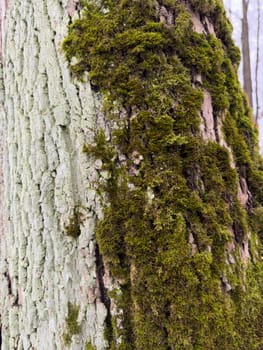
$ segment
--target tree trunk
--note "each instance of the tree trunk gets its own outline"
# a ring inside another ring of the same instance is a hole
[[[262,235],[263,174],[257,162],[255,135],[248,108],[243,104],[235,70],[239,56],[232,42],[220,0],[216,6],[200,1],[177,2],[149,1],[104,1],[107,11],[99,6],[88,7],[86,16],[79,12],[79,4],[74,0],[16,0],[9,3],[5,14],[1,11],[2,32],[0,174],[0,281],[1,349],[74,350],[110,350],[231,349],[250,349],[262,346],[262,267],[259,242]],[[76,78],[80,72],[84,74],[79,82]]]
[[[242,0],[243,15],[242,22],[242,33],[241,40],[242,44],[243,64],[243,70],[244,88],[249,100],[250,106],[253,107],[252,87],[251,68],[250,58],[249,37],[248,12],[248,10],[249,0]]]
[[[259,0],[257,2],[257,37],[256,56],[255,75],[255,97],[256,101],[255,112],[255,120],[257,125],[258,125],[260,109],[259,100],[259,63],[260,43],[260,38],[261,18],[261,13],[260,4]]]
[[[100,298],[101,293],[97,277],[96,246],[93,229],[96,218],[100,211],[98,202],[92,189],[87,190],[87,184],[96,180],[96,166],[82,151],[83,145],[90,139],[98,119],[95,112],[98,100],[88,84],[72,83],[65,59],[61,53],[61,41],[66,34],[69,21],[69,13],[77,15],[73,2],[40,0],[19,0],[10,2],[4,25],[2,65],[2,84],[1,95],[3,108],[1,112],[3,163],[1,169],[4,179],[3,196],[0,203],[4,208],[4,222],[1,232],[1,289],[0,294],[2,337],[2,349],[53,349],[63,349],[64,340],[72,337],[71,348],[82,350],[90,340],[98,349],[104,349],[106,345],[103,333],[103,326],[106,314],[106,309]],[[80,337],[73,329],[69,329],[67,319],[69,311],[74,322],[82,325]],[[73,237],[80,229],[81,235],[78,241]],[[74,319],[74,311],[79,308],[78,320]]]

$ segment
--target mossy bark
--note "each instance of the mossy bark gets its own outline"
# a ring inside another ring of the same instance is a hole
[[[103,219],[97,225],[97,241],[105,262],[114,278],[119,281],[121,293],[111,296],[122,311],[121,322],[112,319],[107,333],[110,349],[156,349],[160,350],[181,349],[259,349],[263,346],[261,325],[262,307],[263,270],[259,253],[261,244],[257,237],[262,216],[263,182],[262,162],[257,151],[257,132],[252,122],[250,110],[239,85],[236,72],[240,54],[231,40],[231,27],[226,18],[221,1],[190,1],[185,5],[175,1],[131,0],[127,1],[109,0],[97,3],[90,1],[84,5],[83,16],[71,25],[63,46],[69,61],[75,56],[77,63],[71,65],[72,73],[80,78],[88,70],[91,84],[102,93],[104,100],[103,110],[111,126],[111,143],[107,141],[103,131],[99,131],[94,144],[84,147],[90,156],[103,160],[103,171],[109,172],[103,190],[108,200]],[[216,143],[202,139],[200,129],[200,113],[205,88],[212,96],[214,118],[222,126],[225,137],[225,147],[219,138]],[[206,32],[199,34],[193,30],[190,12],[196,12],[202,22],[203,18],[213,25],[215,35]],[[242,206],[238,198],[238,183],[242,178],[248,183],[253,203]],[[254,238],[247,259],[241,259],[244,246]],[[201,75],[202,83],[198,85],[193,81],[197,74]]]

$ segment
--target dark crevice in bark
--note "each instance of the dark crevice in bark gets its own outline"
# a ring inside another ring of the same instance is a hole
[[[107,310],[110,310],[110,298],[108,297],[107,290],[104,284],[104,280],[103,277],[105,273],[104,265],[102,257],[100,253],[98,245],[97,244],[95,249],[96,263],[96,270],[99,286],[100,293],[101,299]]]
[[[19,297],[17,293],[16,298],[13,303],[13,306],[19,306]]]
[[[237,220],[235,220],[232,226],[232,228],[233,230],[236,243],[242,244],[241,243],[243,242],[245,235],[244,229],[243,228]]]
[[[220,144],[220,134],[219,132],[220,128],[218,122],[218,116],[216,115],[213,116],[214,122],[214,130],[215,134],[216,142]]]
[[[8,292],[10,296],[12,293],[12,284],[10,276],[8,272],[5,272],[4,275],[6,277],[8,284]]]
[[[95,248],[96,268],[96,272],[101,301],[105,306],[107,313],[105,320],[105,330],[109,344],[110,345],[113,340],[112,316],[111,315],[111,301],[108,295],[107,288],[105,287],[104,278],[105,270],[102,256],[100,252],[98,244],[97,243]]]
[[[0,327],[0,349],[2,349],[2,324]]]

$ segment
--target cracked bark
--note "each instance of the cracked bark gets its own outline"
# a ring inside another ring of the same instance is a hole
[[[107,294],[117,286],[110,280],[94,237],[95,219],[103,217],[100,201],[93,186],[99,176],[97,167],[82,151],[83,145],[92,141],[95,129],[103,127],[110,139],[109,129],[102,113],[98,112],[100,105],[100,98],[89,84],[72,83],[66,63],[61,51],[61,43],[67,32],[67,24],[71,22],[71,16],[77,16],[79,10],[76,2],[65,0],[18,0],[11,3],[5,24],[6,31],[3,36],[3,46],[1,92],[1,122],[0,193],[6,208],[0,208],[1,220],[0,253],[0,279],[1,283],[0,298],[1,327],[0,340],[1,349],[64,349],[63,338],[69,302],[80,307],[78,322],[82,325],[81,334],[73,336],[70,349],[82,350],[87,342],[91,342],[99,350],[104,350],[107,346],[104,336],[104,326],[115,311],[114,304]],[[213,113],[211,97],[207,91],[202,116],[204,124],[202,131],[205,139],[224,143],[220,127]],[[65,236],[64,226],[78,202],[86,209],[81,226],[81,234],[77,240]],[[197,31],[213,31],[212,25],[206,21],[203,25],[196,16],[193,21]],[[172,25],[174,19],[172,14],[162,8],[162,21]],[[193,186],[203,186],[197,177],[192,179]],[[238,240],[243,240],[238,235],[238,228],[234,228]],[[195,250],[194,237],[189,237]],[[4,17],[1,11],[1,26]],[[199,78],[198,84],[203,85]]]
[[[10,4],[5,23],[5,33],[2,33],[3,45],[1,91],[1,172],[0,176],[1,192],[5,208],[1,208],[1,256],[0,271],[1,289],[0,293],[1,333],[2,349],[64,349],[63,335],[69,302],[80,307],[79,322],[82,326],[80,334],[73,336],[70,348],[82,350],[87,342],[91,342],[98,349],[105,349],[107,344],[104,338],[103,331],[107,310],[100,297],[94,298],[97,292],[96,247],[94,240],[94,229],[96,217],[101,215],[101,208],[92,185],[99,175],[93,164],[82,151],[83,145],[92,139],[97,117],[97,108],[101,103],[88,84],[72,83],[65,59],[61,52],[61,43],[67,32],[67,25],[70,20],[68,13],[68,1],[37,0],[33,2],[29,0],[19,0]],[[76,240],[66,236],[64,232],[64,224],[70,217],[72,211],[78,202],[86,209],[81,226],[81,236]],[[4,18],[2,10],[0,18]]]

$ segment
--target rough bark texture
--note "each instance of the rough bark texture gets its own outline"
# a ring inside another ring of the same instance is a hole
[[[68,302],[79,308],[78,321],[82,328],[80,336],[73,336],[72,349],[83,349],[86,342],[91,341],[99,349],[104,349],[103,325],[107,309],[101,301],[97,273],[94,234],[95,217],[99,212],[99,204],[91,184],[97,178],[96,165],[89,161],[82,151],[83,144],[91,139],[94,125],[98,123],[95,112],[98,99],[91,90],[89,84],[75,84],[71,82],[67,65],[61,51],[61,42],[67,31],[67,26],[74,11],[74,2],[43,0],[22,0],[10,2],[3,39],[1,102],[1,213],[4,218],[1,222],[1,262],[0,267],[1,281],[0,300],[2,335],[2,349],[63,349],[63,337],[67,332]],[[79,222],[81,233],[78,240],[67,235],[67,228],[74,217],[76,207],[82,213]]]
[[[253,337],[260,338],[254,325],[261,317],[248,307],[256,309],[261,299],[260,277],[249,272],[260,264],[257,234],[250,228],[251,190],[260,184],[260,172],[254,165],[255,132],[237,82],[234,67],[238,59],[228,31],[216,28],[222,26],[222,18],[213,23],[217,13],[212,2],[194,0],[187,2],[175,1],[149,2],[130,2],[149,6],[157,22],[150,25],[166,33],[178,23],[177,32],[182,57],[186,60],[185,68],[179,58],[176,62],[186,76],[178,75],[190,92],[181,99],[187,104],[180,111],[176,98],[160,120],[161,137],[150,130],[156,143],[163,138],[167,143],[160,158],[167,169],[157,166],[153,174],[156,184],[143,184],[143,191],[133,196],[134,187],[141,185],[140,168],[148,156],[147,146],[143,157],[130,141],[128,156],[118,149],[117,166],[128,173],[127,182],[116,181],[112,186],[113,203],[109,195],[108,212],[103,209],[102,202],[106,195],[99,196],[114,169],[111,156],[102,158],[94,156],[100,145],[94,145],[94,136],[99,129],[106,131],[106,141],[110,141],[107,118],[100,112],[101,97],[90,84],[73,81],[60,45],[68,33],[67,25],[79,15],[78,3],[73,0],[14,0],[9,3],[5,21],[1,10],[2,39],[1,100],[0,215],[0,281],[1,347],[5,350],[25,349],[50,350],[69,348],[73,350],[135,349],[139,350],[198,349],[224,349],[228,343],[230,349],[247,349],[253,342]],[[199,53],[198,59],[184,50],[185,22],[195,31],[191,43]],[[217,50],[219,63],[214,78],[218,85],[212,80],[213,66],[198,50],[200,45],[211,55]],[[141,106],[135,101],[135,108],[123,108],[119,119],[136,119]],[[221,72],[223,58],[231,80]],[[255,196],[256,208],[262,199],[261,191]],[[180,90],[179,83],[174,90],[171,75],[171,94]],[[105,11],[100,11],[94,19],[104,19]],[[101,148],[111,155],[109,142]],[[107,81],[104,75],[97,74],[99,83]],[[149,145],[158,154],[158,148],[151,139]],[[217,218],[224,216],[218,229]],[[223,136],[223,123],[229,138]],[[178,169],[172,162],[178,156]],[[173,124],[178,127],[178,134],[174,134]],[[184,10],[174,10],[175,4]],[[221,35],[226,46],[221,47]],[[144,34],[140,32],[143,47]],[[172,47],[169,55],[175,56]],[[148,254],[140,252],[141,246]],[[143,224],[137,229],[137,221]],[[161,49],[156,52],[163,57]],[[186,119],[189,125],[182,125]]]

